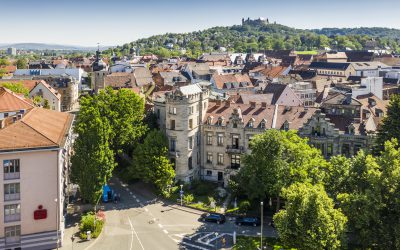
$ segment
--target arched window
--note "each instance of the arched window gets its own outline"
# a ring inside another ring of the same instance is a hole
[[[254,118],[251,118],[248,123],[248,127],[251,128],[255,127],[254,126]]]
[[[212,124],[212,118],[210,115],[207,119],[207,124],[210,125]]]

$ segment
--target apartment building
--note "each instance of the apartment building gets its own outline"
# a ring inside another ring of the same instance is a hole
[[[0,249],[53,249],[62,245],[64,222],[63,214],[67,202],[65,198],[68,181],[69,163],[72,141],[71,136],[73,116],[69,114],[41,108],[34,108],[23,105],[17,106],[20,102],[14,97],[14,101],[8,102],[14,107],[2,108],[0,119],[0,164],[2,164],[2,171],[0,171]]]

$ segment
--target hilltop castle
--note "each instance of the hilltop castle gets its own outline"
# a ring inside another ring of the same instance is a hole
[[[242,20],[242,25],[246,25],[244,24],[251,25],[258,25],[269,24],[269,20],[268,18],[260,17],[257,19],[251,19],[248,17],[246,21],[243,17]]]

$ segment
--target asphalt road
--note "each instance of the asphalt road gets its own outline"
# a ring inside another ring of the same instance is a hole
[[[233,233],[251,235],[259,235],[260,227],[254,227],[236,226],[233,222],[233,218],[228,218],[227,222],[221,225],[210,223],[199,222],[201,212],[194,210],[174,205],[170,206],[159,200],[142,186],[128,186],[122,183],[118,179],[113,179],[110,185],[115,191],[121,195],[121,201],[116,204],[110,203],[102,205],[106,212],[106,221],[104,230],[99,238],[87,249],[94,250],[108,250],[112,249],[119,250],[150,250],[199,249],[201,250],[231,248],[233,241]],[[273,236],[274,232],[272,228],[265,225],[264,235]]]

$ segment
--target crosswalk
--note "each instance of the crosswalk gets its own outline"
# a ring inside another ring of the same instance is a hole
[[[218,249],[222,247],[228,247],[232,246],[233,240],[233,234],[229,233],[209,232],[200,232],[192,234],[186,234],[182,233],[169,235],[171,239],[177,243],[182,247],[179,249],[194,250],[205,250]]]

